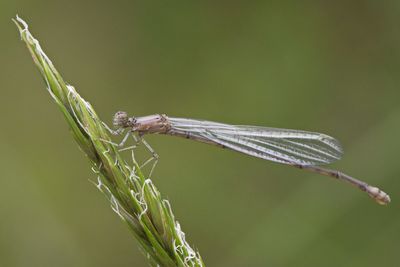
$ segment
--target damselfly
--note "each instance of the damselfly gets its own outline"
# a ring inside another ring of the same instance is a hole
[[[390,201],[390,196],[378,188],[338,171],[319,167],[318,165],[328,164],[340,159],[343,153],[339,142],[334,138],[324,134],[297,130],[282,129],[252,126],[238,125],[239,126],[207,121],[169,117],[159,114],[141,117],[128,117],[127,113],[120,111],[115,114],[113,121],[114,126],[119,127],[119,134],[123,129],[128,128],[129,132],[122,141],[121,145],[127,140],[128,136],[132,132],[136,132],[140,137],[146,134],[163,134],[182,137],[210,144],[240,152],[251,156],[288,165],[320,174],[328,176],[347,182],[365,192],[379,204],[388,204]],[[145,144],[155,156],[156,155],[149,145]]]

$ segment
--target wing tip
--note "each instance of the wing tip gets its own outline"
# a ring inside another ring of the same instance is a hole
[[[325,134],[321,134],[320,141],[329,146],[338,152],[338,153],[342,155],[344,153],[343,148],[340,142],[335,138]]]

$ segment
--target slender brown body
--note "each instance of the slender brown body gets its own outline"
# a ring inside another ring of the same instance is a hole
[[[169,118],[164,114],[158,114],[140,117],[128,117],[127,112],[117,112],[114,117],[114,125],[123,128],[129,128],[131,132],[136,132],[141,136],[145,134],[163,134],[177,136],[227,148],[246,154],[264,159],[270,160],[289,165],[301,169],[338,179],[347,182],[365,192],[379,204],[387,204],[391,201],[389,195],[377,188],[339,171],[319,167],[311,163],[300,164],[299,161],[293,161],[285,157],[286,155],[278,150],[288,152],[290,147],[285,148],[284,143],[276,145],[276,139],[286,140],[293,148],[290,152],[294,155],[299,157],[302,156],[309,159],[313,159],[312,154],[319,150],[322,155],[329,155],[328,150],[320,148],[321,144],[325,144],[340,150],[340,147],[335,144],[335,139],[322,134],[292,130],[277,129],[269,128],[259,128],[252,126],[235,126],[211,122],[177,118]],[[319,145],[314,147],[306,142],[295,144],[290,139],[293,133],[304,135],[304,140],[313,140],[311,135],[317,135],[318,139]],[[305,154],[301,155],[301,151],[297,149],[306,147],[308,149]],[[266,146],[264,154],[259,151],[264,143]],[[256,138],[264,131],[264,139]],[[275,131],[278,132],[278,135],[267,136]],[[279,137],[279,130],[285,137]],[[270,149],[276,147],[276,152]],[[326,164],[333,160],[329,160]]]

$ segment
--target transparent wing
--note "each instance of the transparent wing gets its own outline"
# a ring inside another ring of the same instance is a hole
[[[283,129],[241,125],[237,126],[207,121],[177,118],[169,118],[171,122],[171,127],[176,130],[189,133],[192,138],[203,140],[205,139],[210,142],[221,145],[236,151],[260,158],[286,164],[315,165],[327,164],[340,159],[343,153],[340,143],[335,139],[325,134],[296,130]]]

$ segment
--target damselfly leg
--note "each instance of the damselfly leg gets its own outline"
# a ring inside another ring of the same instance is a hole
[[[120,143],[116,143],[109,140],[101,139],[100,140],[104,142],[108,143],[116,147],[122,148],[117,151],[121,151],[130,150],[136,148],[138,144],[137,140],[134,137],[135,143],[135,144],[131,146],[123,148],[123,147],[131,134],[132,135],[134,134],[130,131],[127,131],[124,137]],[[126,129],[120,128],[116,130],[111,129],[107,124],[103,122],[103,125],[108,132],[113,135],[118,135],[122,134],[125,130]]]
[[[140,166],[141,169],[150,163],[153,162],[149,173],[148,178],[151,178],[153,172],[158,162],[159,158],[159,156],[146,140],[139,134],[136,135],[135,133],[129,130],[128,130],[120,143],[115,143],[111,141],[102,139],[100,140],[109,143],[119,148],[118,151],[120,152],[124,151],[133,150],[132,151],[138,147],[141,142],[148,152],[150,152],[151,156],[151,157],[143,162]],[[108,131],[113,135],[119,135],[124,132],[125,129],[121,128],[120,128],[116,130],[111,129],[107,124],[103,123],[103,124]],[[129,136],[131,136],[132,137],[134,141],[133,145],[132,145],[125,147],[124,146],[128,140]],[[132,153],[132,161],[136,161],[135,160]]]
[[[144,145],[147,150],[151,153],[151,157],[144,162],[140,167],[141,168],[142,168],[148,164],[153,161],[148,177],[151,178],[151,177],[156,165],[157,165],[159,158],[159,156],[146,140],[141,136],[139,134],[138,136],[132,135],[134,138],[136,140]]]

